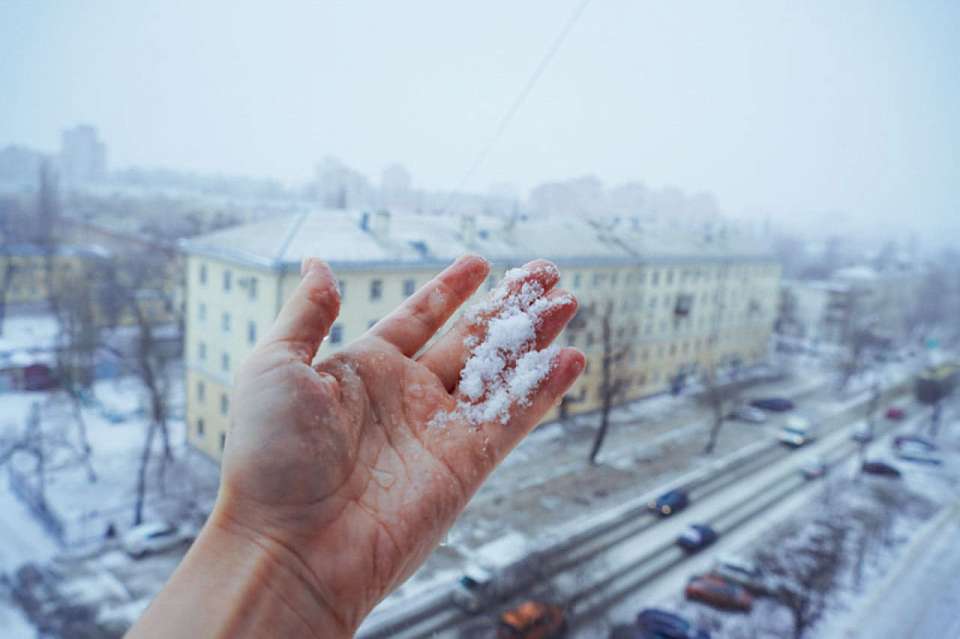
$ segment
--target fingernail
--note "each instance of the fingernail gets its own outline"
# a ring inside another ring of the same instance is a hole
[[[323,264],[322,260],[320,260],[314,257],[308,257],[303,260],[301,264],[301,277],[305,277],[308,273],[320,270]]]

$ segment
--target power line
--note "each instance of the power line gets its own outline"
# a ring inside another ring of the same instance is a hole
[[[582,0],[571,15],[551,45],[514,101],[499,122],[492,137],[482,149],[450,195],[447,205],[443,210],[448,210],[453,197],[462,190],[468,181],[473,175],[484,163],[497,142],[530,93],[541,76],[557,53],[567,37],[592,0]]]

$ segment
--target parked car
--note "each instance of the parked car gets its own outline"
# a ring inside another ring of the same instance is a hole
[[[798,448],[807,444],[816,439],[816,427],[807,419],[800,416],[790,416],[786,421],[778,436],[779,441],[785,445],[794,448]]]
[[[703,575],[693,577],[688,583],[684,592],[687,599],[699,601],[720,609],[748,612],[752,609],[752,598],[745,588],[718,575]]]
[[[906,461],[930,464],[931,465],[941,465],[944,460],[937,456],[927,447],[913,442],[905,442],[895,449],[897,458]]]
[[[647,508],[663,517],[669,516],[686,508],[689,504],[689,498],[687,493],[681,489],[674,489],[665,493],[649,503]]]
[[[728,414],[728,418],[741,421],[760,424],[766,422],[767,416],[765,412],[755,407],[744,404],[736,407]]]
[[[767,411],[778,412],[784,412],[792,410],[796,407],[793,401],[785,398],[774,397],[770,398],[760,398],[752,400],[749,404],[753,407]]]
[[[827,469],[826,463],[820,458],[813,458],[801,467],[801,473],[805,480],[813,480],[818,479],[826,475]]]
[[[923,447],[929,452],[934,452],[938,450],[938,445],[933,441],[918,435],[903,435],[894,437],[893,442],[893,446],[896,448],[900,448],[906,445],[913,446]]]
[[[885,413],[885,417],[889,420],[894,421],[899,421],[903,420],[906,416],[904,409],[896,406],[889,406]]]
[[[869,474],[894,478],[898,478],[901,477],[901,472],[895,467],[885,462],[879,461],[864,461],[861,467],[863,472]]]
[[[642,636],[648,639],[711,639],[710,633],[703,629],[696,626],[682,616],[661,609],[647,608],[637,614],[636,626],[646,633]]]
[[[718,537],[718,533],[711,527],[705,524],[692,524],[677,537],[676,542],[682,549],[689,553],[694,553],[699,551],[715,542]]]
[[[874,438],[874,434],[872,429],[864,423],[854,428],[851,438],[854,442],[861,443],[870,443]]]
[[[121,545],[127,554],[135,558],[141,558],[148,554],[160,552],[167,550],[187,541],[190,537],[171,524],[163,522],[148,522],[132,528],[121,537]]]
[[[564,610],[559,606],[544,602],[529,600],[502,614],[497,627],[497,639],[549,639],[561,637],[566,631],[566,622]]]
[[[752,562],[735,556],[721,555],[713,566],[711,573],[743,587],[752,594],[765,594],[769,589],[766,576],[760,568]]]

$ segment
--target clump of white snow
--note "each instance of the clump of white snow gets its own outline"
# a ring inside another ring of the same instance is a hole
[[[467,316],[471,322],[483,329],[483,337],[469,336],[464,343],[471,353],[460,375],[459,390],[462,397],[453,414],[438,413],[431,422],[435,425],[444,425],[451,417],[457,417],[473,425],[496,421],[507,423],[511,406],[529,404],[530,396],[552,369],[558,348],[552,346],[541,350],[536,350],[536,336],[544,313],[552,307],[570,303],[571,298],[565,295],[547,299],[542,285],[536,281],[526,281],[517,288],[516,283],[529,277],[530,271],[523,269],[511,269],[489,299],[470,310]],[[553,269],[552,265],[539,267],[544,270]]]

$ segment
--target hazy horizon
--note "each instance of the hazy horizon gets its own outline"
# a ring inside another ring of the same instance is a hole
[[[673,184],[689,192],[711,191],[728,213],[771,212],[780,219],[806,211],[837,211],[859,225],[897,223],[952,231],[960,187],[960,160],[954,151],[960,139],[960,46],[954,36],[960,26],[960,5],[930,2],[919,5],[742,3],[732,7],[700,3],[681,6],[594,0],[483,165],[464,187],[477,192],[506,181],[525,191],[538,182],[594,173],[608,184],[638,179],[655,188]],[[398,161],[410,170],[418,187],[455,188],[580,0],[515,4],[502,2],[466,7],[425,0],[412,3],[284,3],[283,8],[258,9],[225,3],[7,3],[0,7],[0,52],[9,63],[0,70],[0,85],[11,98],[0,103],[0,142],[55,150],[61,129],[80,122],[96,125],[109,148],[112,169],[136,164],[303,181],[323,155],[333,155],[376,179],[384,166]]]

